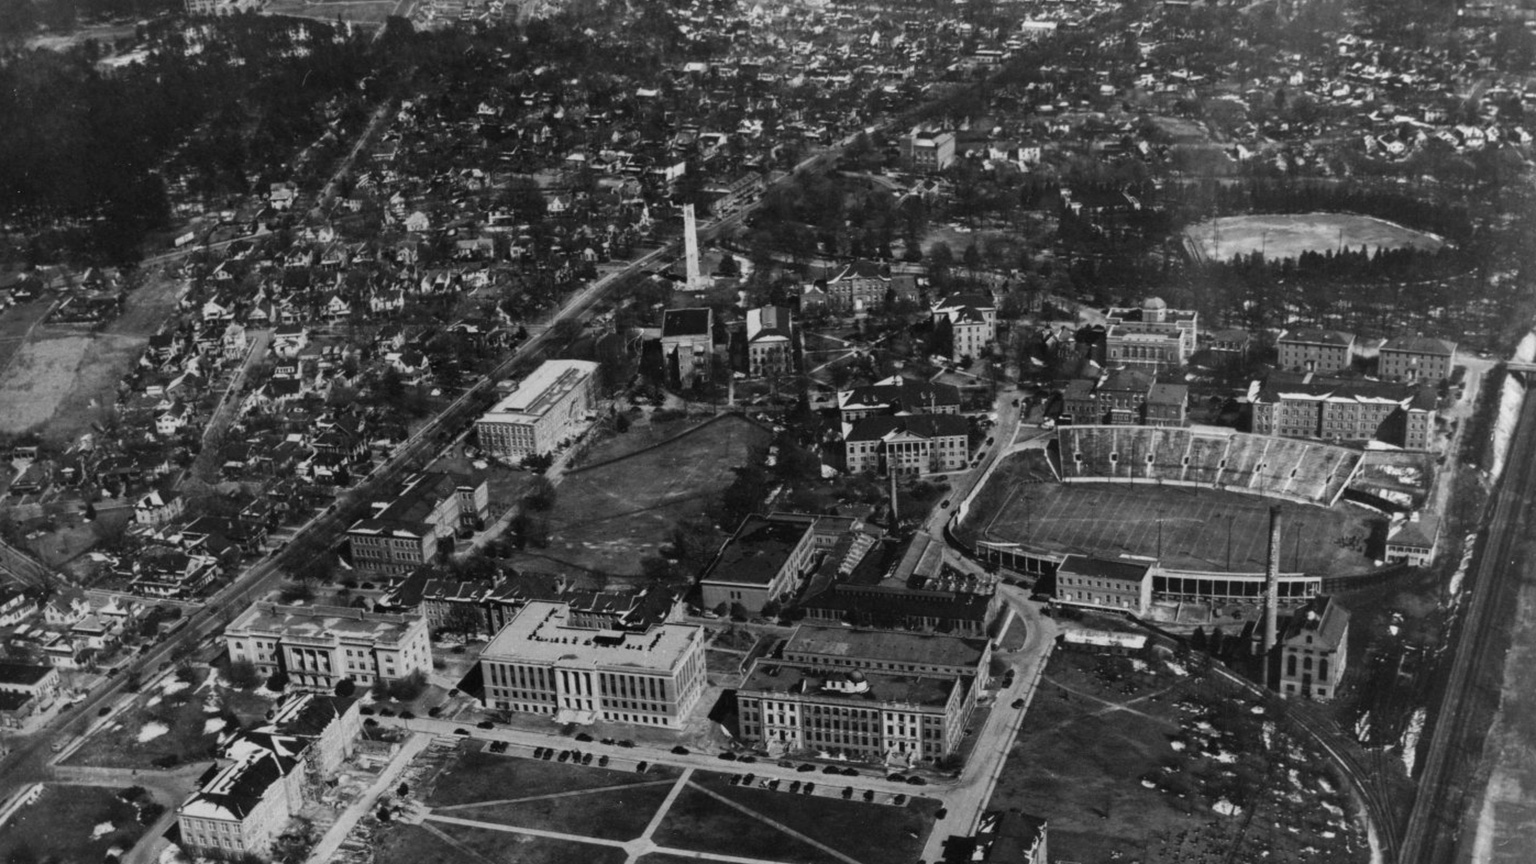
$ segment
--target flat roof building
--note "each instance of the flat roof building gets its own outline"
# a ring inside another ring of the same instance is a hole
[[[480,446],[488,454],[505,459],[519,459],[526,455],[552,452],[563,439],[573,435],[582,421],[595,404],[595,380],[598,364],[589,361],[569,360],[549,360],[517,384],[517,389],[493,406],[475,425]]]
[[[1137,616],[1144,615],[1151,603],[1154,564],[1146,562],[1106,559],[1082,555],[1067,555],[1058,567],[1056,575],[1055,600],[1060,603],[1127,613]]]
[[[802,579],[811,572],[816,546],[815,522],[793,517],[752,515],[747,517],[721,549],[700,580],[702,606],[707,609],[738,604],[750,614],[759,614],[766,605],[792,593]]]
[[[534,601],[527,603],[483,650],[480,660],[488,708],[553,715],[557,722],[591,723],[597,720],[680,729],[701,697],[706,683],[703,629],[694,625],[663,622],[641,633],[576,626],[566,603]]]
[[[246,609],[226,627],[223,637],[232,661],[252,661],[260,674],[269,675],[281,669],[288,674],[290,685],[301,689],[330,690],[344,677],[362,686],[406,677],[415,672],[430,673],[431,667],[430,639],[424,617],[375,613],[349,607],[298,607],[259,602]]]

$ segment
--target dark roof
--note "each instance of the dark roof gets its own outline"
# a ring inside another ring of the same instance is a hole
[[[1329,595],[1318,595],[1290,616],[1287,621],[1282,642],[1288,642],[1309,634],[1325,647],[1337,649],[1342,645],[1348,627],[1350,614]]]
[[[1147,396],[1147,403],[1154,405],[1182,405],[1188,402],[1188,386],[1183,384],[1169,384],[1159,383],[1153,385]]]
[[[707,308],[684,308],[682,309],[669,309],[664,312],[662,331],[662,337],[711,335],[710,330],[711,310]]]
[[[942,634],[897,632],[892,631],[803,624],[798,626],[783,650],[785,658],[799,662],[813,662],[817,657],[833,658],[856,665],[863,665],[860,660],[974,669],[987,652],[987,641]]]
[[[34,698],[33,694],[8,691],[0,691],[0,712],[14,712],[26,707]]]
[[[0,685],[15,685],[32,686],[36,684],[53,671],[53,667],[37,665],[10,663],[0,663]]]
[[[1343,331],[1314,329],[1298,329],[1289,331],[1280,337],[1279,342],[1290,342],[1310,344],[1320,344],[1338,347],[1346,347],[1352,344],[1355,339],[1354,335]]]
[[[1068,555],[1058,567],[1058,576],[1064,573],[1069,575],[1086,576],[1136,582],[1141,582],[1148,574],[1151,567],[1149,563],[1114,560],[1082,555]]]
[[[800,522],[775,520],[755,514],[746,518],[733,536],[723,547],[704,578],[708,580],[736,583],[769,585],[798,544],[811,530],[809,526]]]
[[[352,698],[328,695],[312,695],[297,714],[274,726],[276,734],[310,738],[320,737],[330,725],[345,714],[356,700]]]
[[[821,701],[860,702],[867,703],[898,702],[937,708],[946,705],[957,686],[967,686],[968,676],[937,674],[896,674],[884,672],[839,669],[834,670],[803,663],[757,660],[739,689],[745,691],[761,691],[800,695],[814,695]],[[862,692],[841,692],[822,688],[830,682],[856,682],[867,686]]]
[[[1431,514],[1425,514],[1417,520],[1404,522],[1396,532],[1388,537],[1387,544],[1391,546],[1408,546],[1426,549],[1433,548],[1438,531],[1438,519]]]
[[[897,411],[912,413],[924,413],[941,406],[960,406],[961,400],[958,387],[913,379],[901,378],[898,383],[869,385],[851,389],[841,394],[840,403],[846,406],[867,406],[886,405]]]
[[[1278,402],[1283,393],[1300,394],[1315,398],[1330,397],[1334,398],[1404,402],[1412,400],[1414,408],[1433,409],[1435,404],[1434,391],[1413,384],[1386,382],[1371,379],[1322,376],[1309,373],[1303,374],[1276,371],[1269,374],[1253,402]],[[1427,390],[1427,401],[1422,397]]]
[[[904,626],[903,622],[911,619],[928,618],[985,622],[989,603],[986,595],[970,593],[949,593],[945,596],[936,596],[935,592],[915,592],[900,588],[887,588],[834,583],[831,587],[804,602],[804,608],[826,610],[852,622],[874,626]]]
[[[968,421],[964,416],[945,414],[917,414],[913,415],[892,416],[878,415],[865,418],[855,422],[847,437],[847,441],[866,441],[879,440],[894,432],[902,431],[925,438],[953,436],[966,436],[968,432]]]
[[[1455,353],[1456,344],[1448,341],[1435,338],[1419,336],[1392,337],[1380,346],[1380,351],[1385,352],[1391,351],[1424,354],[1430,354],[1449,357]]]
[[[987,836],[990,840],[984,859],[987,864],[1027,864],[1031,859],[1028,854],[1044,841],[1047,828],[1046,820],[1011,809],[998,815],[996,823]]]

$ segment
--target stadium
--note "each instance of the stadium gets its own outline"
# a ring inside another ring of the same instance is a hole
[[[1281,592],[1295,601],[1321,592],[1323,578],[1368,573],[1378,568],[1368,551],[1381,546],[1387,519],[1367,509],[1339,503],[1365,456],[1361,452],[1317,442],[1242,433],[1220,428],[1159,428],[1124,426],[1067,426],[1045,441],[1028,442],[998,460],[990,476],[958,507],[953,534],[981,558],[1025,573],[1048,574],[1069,554],[1159,562],[1152,593],[1161,600],[1254,601],[1260,596],[1268,548],[1270,508],[1281,509]]]

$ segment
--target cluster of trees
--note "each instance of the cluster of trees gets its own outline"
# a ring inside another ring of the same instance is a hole
[[[64,225],[63,250],[107,263],[133,262],[145,235],[168,226],[171,205],[161,170],[165,161],[180,145],[188,144],[173,167],[226,178],[221,187],[244,192],[252,173],[283,180],[275,173],[299,147],[315,140],[334,116],[339,94],[355,94],[370,65],[365,41],[324,23],[240,15],[206,27],[198,45],[189,44],[183,31],[167,22],[152,36],[147,58],[106,75],[95,64],[95,47],[18,54],[0,66],[0,195],[0,216],[35,230]],[[32,257],[48,250],[51,241],[39,237]]]

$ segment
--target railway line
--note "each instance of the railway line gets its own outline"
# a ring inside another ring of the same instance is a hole
[[[1480,761],[1491,715],[1479,709],[1487,703],[1478,697],[1477,670],[1502,662],[1496,615],[1505,606],[1495,601],[1500,583],[1513,577],[1508,571],[1516,562],[1516,548],[1527,538],[1536,490],[1536,399],[1525,399],[1502,481],[1495,491],[1486,542],[1470,585],[1462,619],[1458,622],[1455,655],[1425,753],[1415,801],[1404,831],[1399,864],[1439,864],[1455,860],[1470,790],[1468,780]]]

